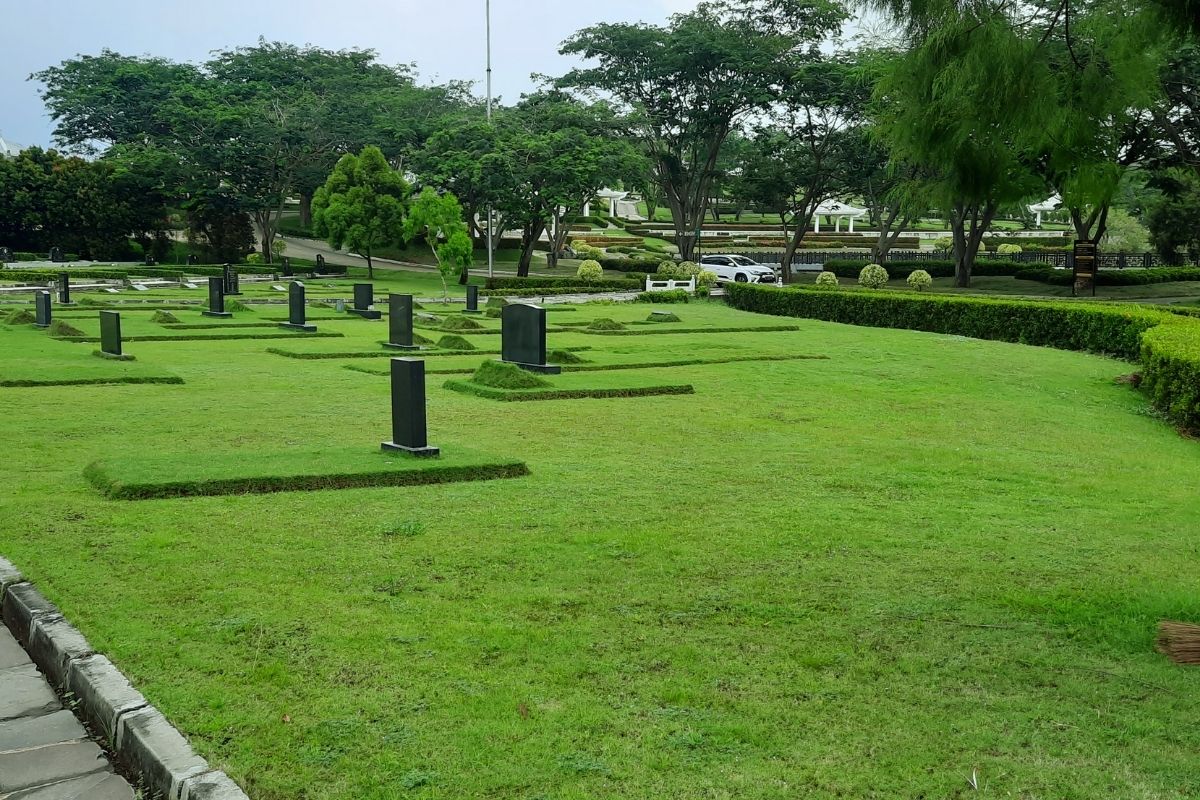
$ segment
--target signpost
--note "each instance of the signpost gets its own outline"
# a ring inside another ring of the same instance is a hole
[[[1073,259],[1074,280],[1073,285],[1073,295],[1078,296],[1083,292],[1090,290],[1092,296],[1096,296],[1096,273],[1098,268],[1097,247],[1095,243],[1077,240],[1074,242]]]

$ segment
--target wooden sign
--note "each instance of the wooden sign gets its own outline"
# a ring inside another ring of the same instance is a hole
[[[1098,256],[1096,243],[1077,240],[1074,243],[1073,259],[1074,279],[1074,293],[1077,297],[1081,292],[1089,292],[1095,297],[1096,274],[1098,267]]]

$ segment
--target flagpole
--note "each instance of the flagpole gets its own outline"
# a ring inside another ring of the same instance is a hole
[[[486,54],[486,116],[489,126],[492,118],[492,78],[490,20],[490,0],[485,0]],[[494,265],[493,230],[493,208],[490,202],[487,208],[487,242],[488,274],[489,278],[493,277]]]

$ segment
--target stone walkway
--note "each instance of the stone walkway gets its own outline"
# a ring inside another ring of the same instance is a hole
[[[133,788],[122,778],[114,774],[110,763],[70,710],[64,708],[47,681],[6,627],[0,623],[0,800],[134,800]]]

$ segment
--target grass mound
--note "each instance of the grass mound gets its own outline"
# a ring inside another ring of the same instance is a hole
[[[509,305],[509,303],[504,297],[496,296],[492,296],[487,299],[486,308],[492,308],[501,309],[505,306]]]
[[[53,336],[80,336],[84,335],[83,331],[76,328],[64,320],[53,320],[48,328],[48,332]]]
[[[20,325],[33,324],[36,320],[35,315],[26,309],[19,309],[11,312],[4,319],[5,324],[12,325]]]
[[[456,335],[445,335],[438,340],[437,345],[439,348],[453,350],[472,350],[476,349],[474,345],[462,336]],[[418,343],[415,336],[414,334],[414,343]]]
[[[672,312],[666,311],[653,311],[647,318],[647,322],[680,322],[681,320],[677,315]]]
[[[88,296],[82,296],[76,301],[79,305],[98,306],[105,306],[110,304],[105,300]]]
[[[484,327],[474,320],[468,317],[458,316],[451,316],[446,318],[441,326],[443,330],[453,331],[460,330],[482,330]]]
[[[412,341],[414,345],[432,345],[434,341],[429,338],[421,335],[413,331],[412,336]],[[463,337],[442,337],[445,338],[457,338],[461,339]]]
[[[485,315],[490,318],[500,318],[502,315],[502,309],[498,307],[489,307],[485,309]]]
[[[472,376],[472,381],[483,386],[504,389],[526,389],[546,387],[551,386],[549,382],[515,365],[493,360],[489,360],[482,363]]]
[[[151,318],[151,323],[164,324],[172,324],[179,323],[179,319],[175,315],[168,311],[164,311],[160,310],[155,312]]]
[[[590,330],[611,331],[624,330],[624,325],[610,318],[599,318],[592,321],[588,328]]]
[[[547,362],[557,364],[571,364],[584,363],[585,359],[568,350],[562,349],[552,349],[547,352]]]
[[[239,300],[226,298],[225,305],[225,311],[230,312],[244,312],[250,310],[249,306]]]

